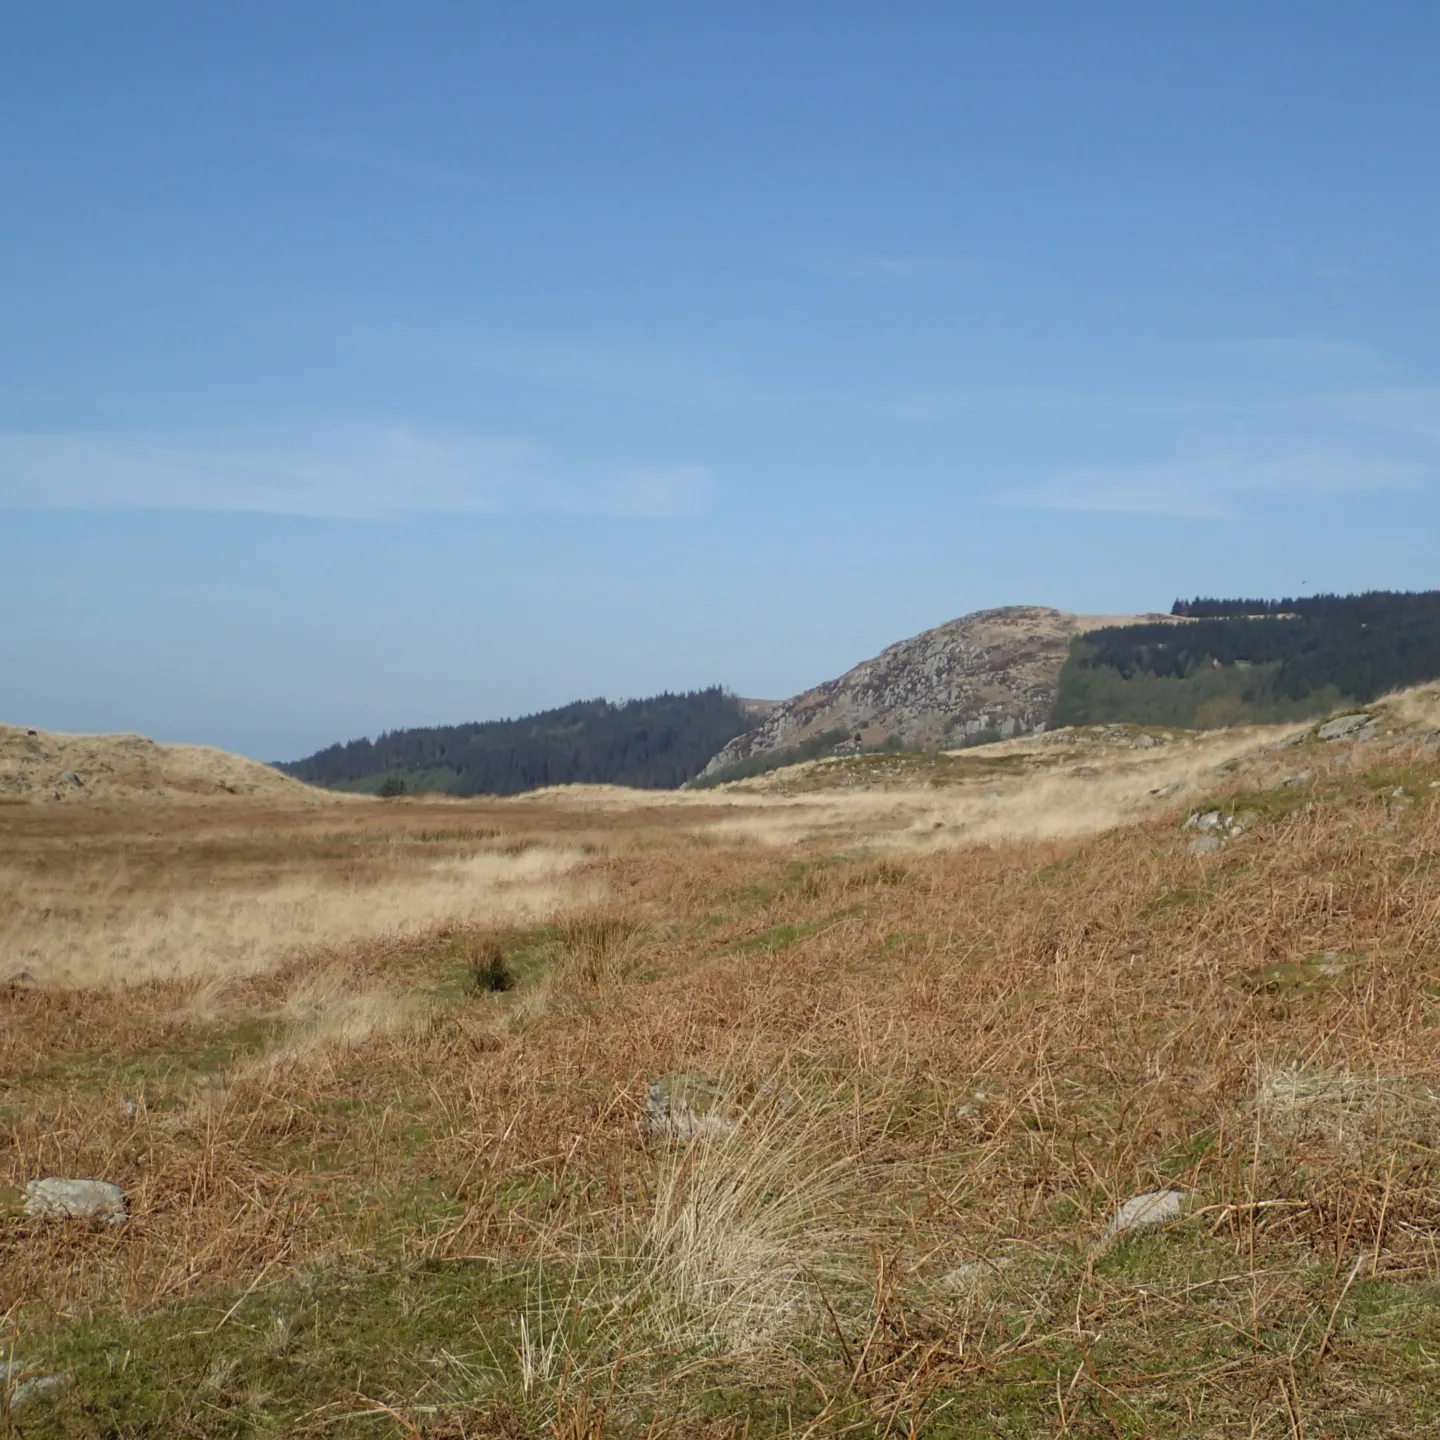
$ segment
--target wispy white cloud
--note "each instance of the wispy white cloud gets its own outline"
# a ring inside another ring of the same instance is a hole
[[[1313,402],[1313,411],[1335,422],[1344,422],[1408,440],[1418,445],[1440,447],[1440,387],[1411,386],[1372,389],[1322,397]]]
[[[453,188],[469,187],[479,183],[479,176],[471,171],[366,145],[308,137],[285,137],[276,142],[282,153],[304,160],[349,170],[366,172],[405,182]]]
[[[1369,345],[1315,336],[1270,336],[1223,342],[1214,348],[1222,355],[1261,368],[1275,376],[1305,381],[1374,379],[1385,375],[1389,368],[1378,351]]]
[[[873,255],[839,258],[821,262],[818,268],[829,274],[874,285],[892,285],[910,281],[953,274],[964,268],[958,261],[931,256],[899,255]]]
[[[677,518],[703,515],[710,510],[713,490],[713,478],[706,468],[698,466],[672,466],[668,467],[643,467],[624,470],[615,475],[608,487],[613,509],[618,513],[640,516]]]
[[[1043,435],[1039,453],[1062,443],[1076,459],[1073,464],[1047,465],[1041,457],[1028,462],[1033,479],[989,496],[993,503],[1058,509],[1119,511],[1193,518],[1228,517],[1243,514],[1246,498],[1281,493],[1340,495],[1440,485],[1440,387],[1385,384],[1392,367],[1372,347],[1311,337],[1272,337],[1231,342],[1210,349],[1228,360],[1227,373],[1189,391],[1114,393],[1058,388],[985,388],[920,394],[872,407],[872,413],[896,420],[1000,427],[998,433]],[[1256,365],[1265,372],[1265,384],[1251,379]]]
[[[992,502],[1032,508],[1120,512],[1194,519],[1229,519],[1240,515],[1242,498],[1260,495],[1329,495],[1410,488],[1423,483],[1431,472],[1421,465],[1335,451],[1294,451],[1267,454],[1241,450],[1183,457],[1151,464],[1081,467],[1058,473],[1041,484],[991,496]]]
[[[546,387],[625,397],[704,409],[749,412],[772,408],[774,401],[746,382],[719,372],[689,355],[620,343],[592,343],[581,341],[475,343],[459,339],[449,342],[454,358],[479,370],[532,382]]]
[[[875,417],[903,420],[934,421],[999,417],[1009,420],[1066,419],[1108,421],[1184,420],[1202,413],[1203,407],[1197,401],[1160,396],[1114,395],[1058,388],[1016,386],[936,390],[899,399],[879,402],[867,407]]]
[[[567,465],[532,440],[426,431],[410,427],[367,425],[221,435],[105,433],[0,433],[0,507],[63,509],[127,508],[246,511],[330,518],[373,519],[402,513],[520,513],[537,511],[662,517],[704,513],[713,483],[705,467],[685,465],[595,469]]]

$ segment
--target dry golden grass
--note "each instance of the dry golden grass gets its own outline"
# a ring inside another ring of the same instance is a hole
[[[0,810],[0,822],[16,822],[0,841],[0,983],[21,972],[42,985],[132,984],[157,979],[214,979],[270,971],[291,958],[380,936],[411,936],[443,923],[490,927],[535,921],[601,895],[600,887],[567,878],[586,858],[581,848],[535,839],[497,843],[491,827],[434,827],[435,810],[454,820],[447,806],[431,806],[431,824],[399,828],[379,803],[319,807],[308,801],[303,808],[236,814],[232,806],[178,825],[175,811],[22,807]]]
[[[759,845],[732,830],[738,800],[418,803],[209,815],[152,834],[131,814],[0,810],[0,864],[89,906],[86,888],[122,855],[146,904],[167,882],[224,904],[308,866],[315,883],[397,888],[473,859],[583,850],[540,917],[438,915],[408,935],[387,922],[209,984],[198,971],[116,987],[55,984],[0,993],[0,1186],[49,1174],[96,1175],[126,1186],[134,1218],[113,1233],[0,1217],[0,1341],[77,1377],[37,1434],[744,1434],[1398,1437],[1427,1433],[1440,1419],[1440,1147],[1440,762],[1392,736],[1362,747],[1306,745],[1198,779],[1196,797],[1237,807],[1248,828],[1213,856],[1189,853],[1180,794],[1101,833],[895,849],[909,821],[947,795],[839,797],[832,826],[797,823],[787,844]],[[638,1124],[650,1080],[679,1072],[713,1076],[738,1097],[786,1097],[722,1138],[679,1150],[647,1146]],[[1098,1248],[1110,1209],[1129,1195],[1167,1186],[1193,1196],[1189,1218],[1149,1237]],[[770,797],[753,814],[806,818],[828,797]],[[514,988],[486,988],[498,949]]]

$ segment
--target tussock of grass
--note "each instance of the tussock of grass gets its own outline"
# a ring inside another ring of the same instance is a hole
[[[781,1105],[755,1107],[733,1130],[666,1151],[657,1165],[652,1202],[630,1265],[621,1308],[638,1314],[657,1343],[683,1351],[725,1355],[755,1354],[786,1346],[816,1327],[826,1304],[849,1304],[858,1288],[868,1235],[855,1207],[860,1187],[857,1159],[836,1144],[833,1120],[821,1111],[801,1120]]]
[[[635,968],[641,925],[637,918],[628,914],[604,910],[589,910],[565,917],[558,923],[556,944],[556,978],[586,987],[597,987],[616,983],[627,977]]]

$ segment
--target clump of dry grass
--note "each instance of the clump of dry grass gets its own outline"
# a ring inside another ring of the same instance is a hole
[[[625,979],[635,967],[642,925],[636,916],[620,911],[591,909],[565,916],[559,921],[556,948],[556,979],[594,988],[617,983]]]
[[[639,1316],[658,1345],[722,1355],[756,1354],[787,1345],[815,1326],[828,1305],[845,1304],[860,1284],[869,1233],[857,1206],[862,1166],[838,1140],[833,1116],[820,1111],[803,1116],[775,1105],[752,1111],[729,1133],[707,1135],[685,1146],[666,1149],[657,1160],[652,1201],[626,1271],[626,1286],[619,1308]]]

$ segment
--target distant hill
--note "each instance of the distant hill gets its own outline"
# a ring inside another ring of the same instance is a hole
[[[259,763],[209,747],[162,744],[135,734],[77,735],[0,724],[0,803],[14,801],[75,804],[84,802],[222,800],[228,796],[287,803],[323,800],[317,793]]]
[[[557,784],[608,783],[643,788],[675,788],[695,777],[714,753],[751,725],[765,703],[746,701],[715,687],[685,694],[665,694],[618,704],[591,699],[521,718],[447,726],[404,729],[332,746],[307,758],[275,767],[285,774],[323,787],[371,793],[442,792],[458,795],[513,794]]]
[[[934,750],[980,743],[1043,728],[1055,701],[1059,676],[1074,638],[1088,631],[1138,617],[1087,617],[1036,606],[1013,606],[977,612],[894,644],[841,676],[774,706],[759,724],[732,739],[712,758],[699,783],[710,784],[760,773],[783,764],[864,749]]]
[[[1184,623],[1156,621],[1101,628],[1076,639],[1061,673],[1051,724],[1076,725],[1123,722],[1207,729],[1246,723],[1278,723],[1301,720],[1440,677],[1440,591],[1418,593],[1376,592],[1267,601],[1250,599],[1177,601],[1171,613]]]

